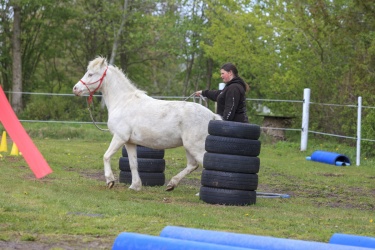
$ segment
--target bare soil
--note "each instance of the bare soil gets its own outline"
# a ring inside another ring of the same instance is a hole
[[[85,236],[67,235],[60,235],[55,238],[50,238],[43,236],[39,236],[32,241],[22,241],[18,240],[14,241],[0,241],[0,249],[5,250],[22,250],[26,249],[31,250],[41,250],[60,249],[69,250],[92,249],[111,249],[115,239],[113,238],[89,237]]]

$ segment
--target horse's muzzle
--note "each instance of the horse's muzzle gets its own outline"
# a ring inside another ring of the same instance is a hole
[[[75,94],[77,96],[81,96],[83,91],[81,90],[76,86],[74,86],[73,89],[73,94]]]

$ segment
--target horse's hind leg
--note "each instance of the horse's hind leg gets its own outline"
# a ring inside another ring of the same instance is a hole
[[[187,161],[187,165],[185,169],[184,169],[170,180],[170,181],[167,185],[166,191],[172,191],[184,177],[195,170],[199,167],[198,163],[192,155],[186,150],[185,149],[186,153]]]
[[[112,171],[110,163],[111,159],[112,156],[122,147],[124,143],[118,136],[114,135],[111,142],[109,147],[105,153],[103,157],[104,165],[104,169],[107,186],[108,188],[112,188],[114,186],[115,182],[115,178]]]

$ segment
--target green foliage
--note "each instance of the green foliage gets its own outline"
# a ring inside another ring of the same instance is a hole
[[[38,120],[47,121],[51,120],[60,121],[91,121],[87,107],[86,100],[83,98],[79,98],[56,96],[41,96],[35,95],[30,98],[31,99],[26,107],[20,116],[20,119],[31,120]],[[90,106],[95,120],[99,122],[106,121],[108,116],[107,111],[99,109],[99,102],[97,98],[93,98],[93,104]],[[97,106],[95,110],[95,105]]]
[[[363,117],[363,123],[361,129],[362,134],[362,138],[367,139],[371,139],[375,138],[375,110],[371,110],[365,113]],[[374,143],[373,141],[363,141],[362,144],[361,150],[365,157],[371,157],[375,156]]]
[[[73,139],[96,140],[94,139],[111,141],[112,135],[107,131],[103,132],[98,130],[92,123],[82,124],[70,123],[72,124],[61,124],[57,123],[53,124],[49,123],[24,123],[24,126],[29,136],[33,138],[44,139],[56,139],[69,140]],[[100,124],[99,127],[104,129],[108,128],[104,125]]]

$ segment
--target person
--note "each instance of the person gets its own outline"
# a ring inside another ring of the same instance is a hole
[[[200,90],[195,92],[195,96],[201,96],[206,97],[211,100],[217,102],[217,113],[221,116],[223,120],[236,122],[249,123],[246,110],[246,94],[249,89],[248,83],[247,85],[242,78],[238,76],[238,71],[235,65],[231,63],[226,63],[221,67],[220,71],[222,79],[226,86],[221,90]]]

